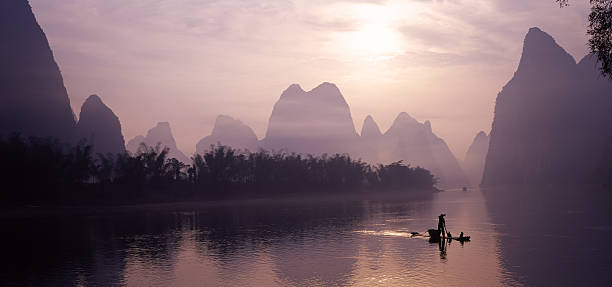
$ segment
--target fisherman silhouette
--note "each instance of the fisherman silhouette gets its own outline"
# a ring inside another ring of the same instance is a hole
[[[438,230],[444,239],[446,236],[446,227],[445,218],[443,217],[447,216],[445,214],[441,214],[439,215]]]

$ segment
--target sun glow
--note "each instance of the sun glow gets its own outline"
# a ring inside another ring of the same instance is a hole
[[[379,24],[369,24],[364,26],[361,30],[356,31],[352,36],[351,44],[353,51],[360,55],[375,58],[384,58],[393,56],[401,53],[401,36],[390,27]]]
[[[367,4],[344,4],[339,7],[334,7],[334,11],[343,11],[342,17],[350,20],[356,23],[352,30],[339,32],[335,38],[336,47],[341,49],[341,53],[346,56],[355,57],[369,61],[373,61],[384,60],[401,54],[405,49],[404,38],[398,29],[401,21],[405,21],[407,13],[398,14],[397,7]],[[408,10],[402,9],[402,11],[415,11],[413,10]]]

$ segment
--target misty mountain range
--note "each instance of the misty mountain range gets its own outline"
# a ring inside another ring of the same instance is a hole
[[[477,135],[467,154],[462,167],[444,140],[435,134],[429,121],[419,122],[407,113],[400,113],[387,131],[382,132],[372,116],[366,117],[360,134],[356,132],[350,108],[337,85],[324,83],[306,92],[298,84],[291,85],[283,92],[274,106],[264,139],[258,139],[252,129],[237,119],[223,115],[217,117],[213,130],[196,144],[196,151],[201,154],[217,143],[247,150],[263,149],[307,154],[346,153],[371,163],[388,163],[399,161],[429,169],[439,179],[442,186],[478,185],[481,181],[486,185],[558,182],[586,183],[599,182],[610,173],[612,158],[612,132],[611,128],[612,84],[598,77],[596,62],[593,56],[587,56],[578,63],[547,34],[533,27],[526,36],[521,60],[515,75],[497,96],[494,120],[490,136],[483,132]],[[83,139],[94,146],[94,153],[109,153],[136,152],[142,142],[154,147],[158,142],[169,148],[169,156],[189,164],[189,158],[177,148],[169,123],[160,122],[143,136],[137,136],[125,145],[119,118],[95,95],[89,97],[82,106],[78,122],[71,108],[61,74],[45,35],[37,22],[27,0],[0,2],[0,100],[0,135],[17,132],[24,136],[52,136],[71,144]]]

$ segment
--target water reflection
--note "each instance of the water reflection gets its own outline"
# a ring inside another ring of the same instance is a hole
[[[501,188],[484,190],[489,213],[499,234],[499,243],[503,265],[515,281],[531,286],[609,286],[612,281],[612,261],[610,260],[612,253],[609,249],[609,241],[612,236],[612,195],[610,191],[597,188],[558,188],[544,187],[542,188]]]
[[[475,282],[488,286],[517,283],[504,270],[497,243],[498,235],[490,220],[482,194],[478,192],[444,192],[423,199],[395,198],[387,200],[329,200],[241,203],[175,212],[125,212],[93,216],[2,219],[4,229],[3,246],[10,246],[8,254],[3,260],[0,285],[93,286],[121,285],[136,286],[369,286],[441,285],[472,286]],[[449,231],[457,234],[462,231],[473,237],[473,242],[462,244],[456,241],[430,244],[423,236],[413,236],[411,232],[423,232],[437,225],[437,214],[446,212]]]
[[[363,237],[362,242],[367,245],[371,240],[379,240],[379,254],[364,253],[360,257],[362,261],[372,261],[373,256],[380,258],[374,268],[359,268],[355,275],[355,285],[367,286],[378,285],[392,285],[397,286],[414,285],[437,286],[447,285],[458,286],[473,286],[475,281],[484,286],[500,286],[506,279],[499,260],[496,244],[496,235],[488,219],[482,196],[478,193],[449,192],[439,194],[424,208],[423,204],[414,206],[409,214],[393,213],[380,213],[393,220],[382,226],[366,220],[363,224],[374,229],[407,231],[399,236],[389,232],[377,238]],[[427,238],[405,238],[410,231],[422,232],[437,225],[437,216],[442,212],[446,213],[449,230],[456,234],[462,231],[473,236],[476,241],[462,245],[456,241],[429,244]],[[394,219],[405,217],[404,221],[395,221]]]

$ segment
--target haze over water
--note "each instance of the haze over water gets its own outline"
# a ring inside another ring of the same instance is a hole
[[[497,190],[475,191],[454,191],[418,196],[402,196],[377,200],[300,200],[229,202],[175,211],[132,210],[102,211],[83,216],[29,216],[25,218],[2,218],[2,225],[15,232],[4,235],[7,249],[0,278],[2,286],[11,286],[26,282],[48,286],[106,286],[112,284],[124,286],[379,286],[472,286],[476,282],[481,286],[516,285],[548,285],[547,282],[568,285],[599,284],[611,279],[606,240],[612,235],[612,228],[606,208],[612,201],[610,194],[590,190],[582,200],[557,190],[541,192],[560,195],[559,203],[545,208],[538,199],[531,204],[515,204],[520,198]],[[449,230],[456,235],[461,231],[472,236],[472,242],[461,243],[453,241],[443,247],[424,238],[411,237],[410,231],[421,232],[436,227],[439,212],[447,213]],[[29,261],[30,253],[42,261]]]

